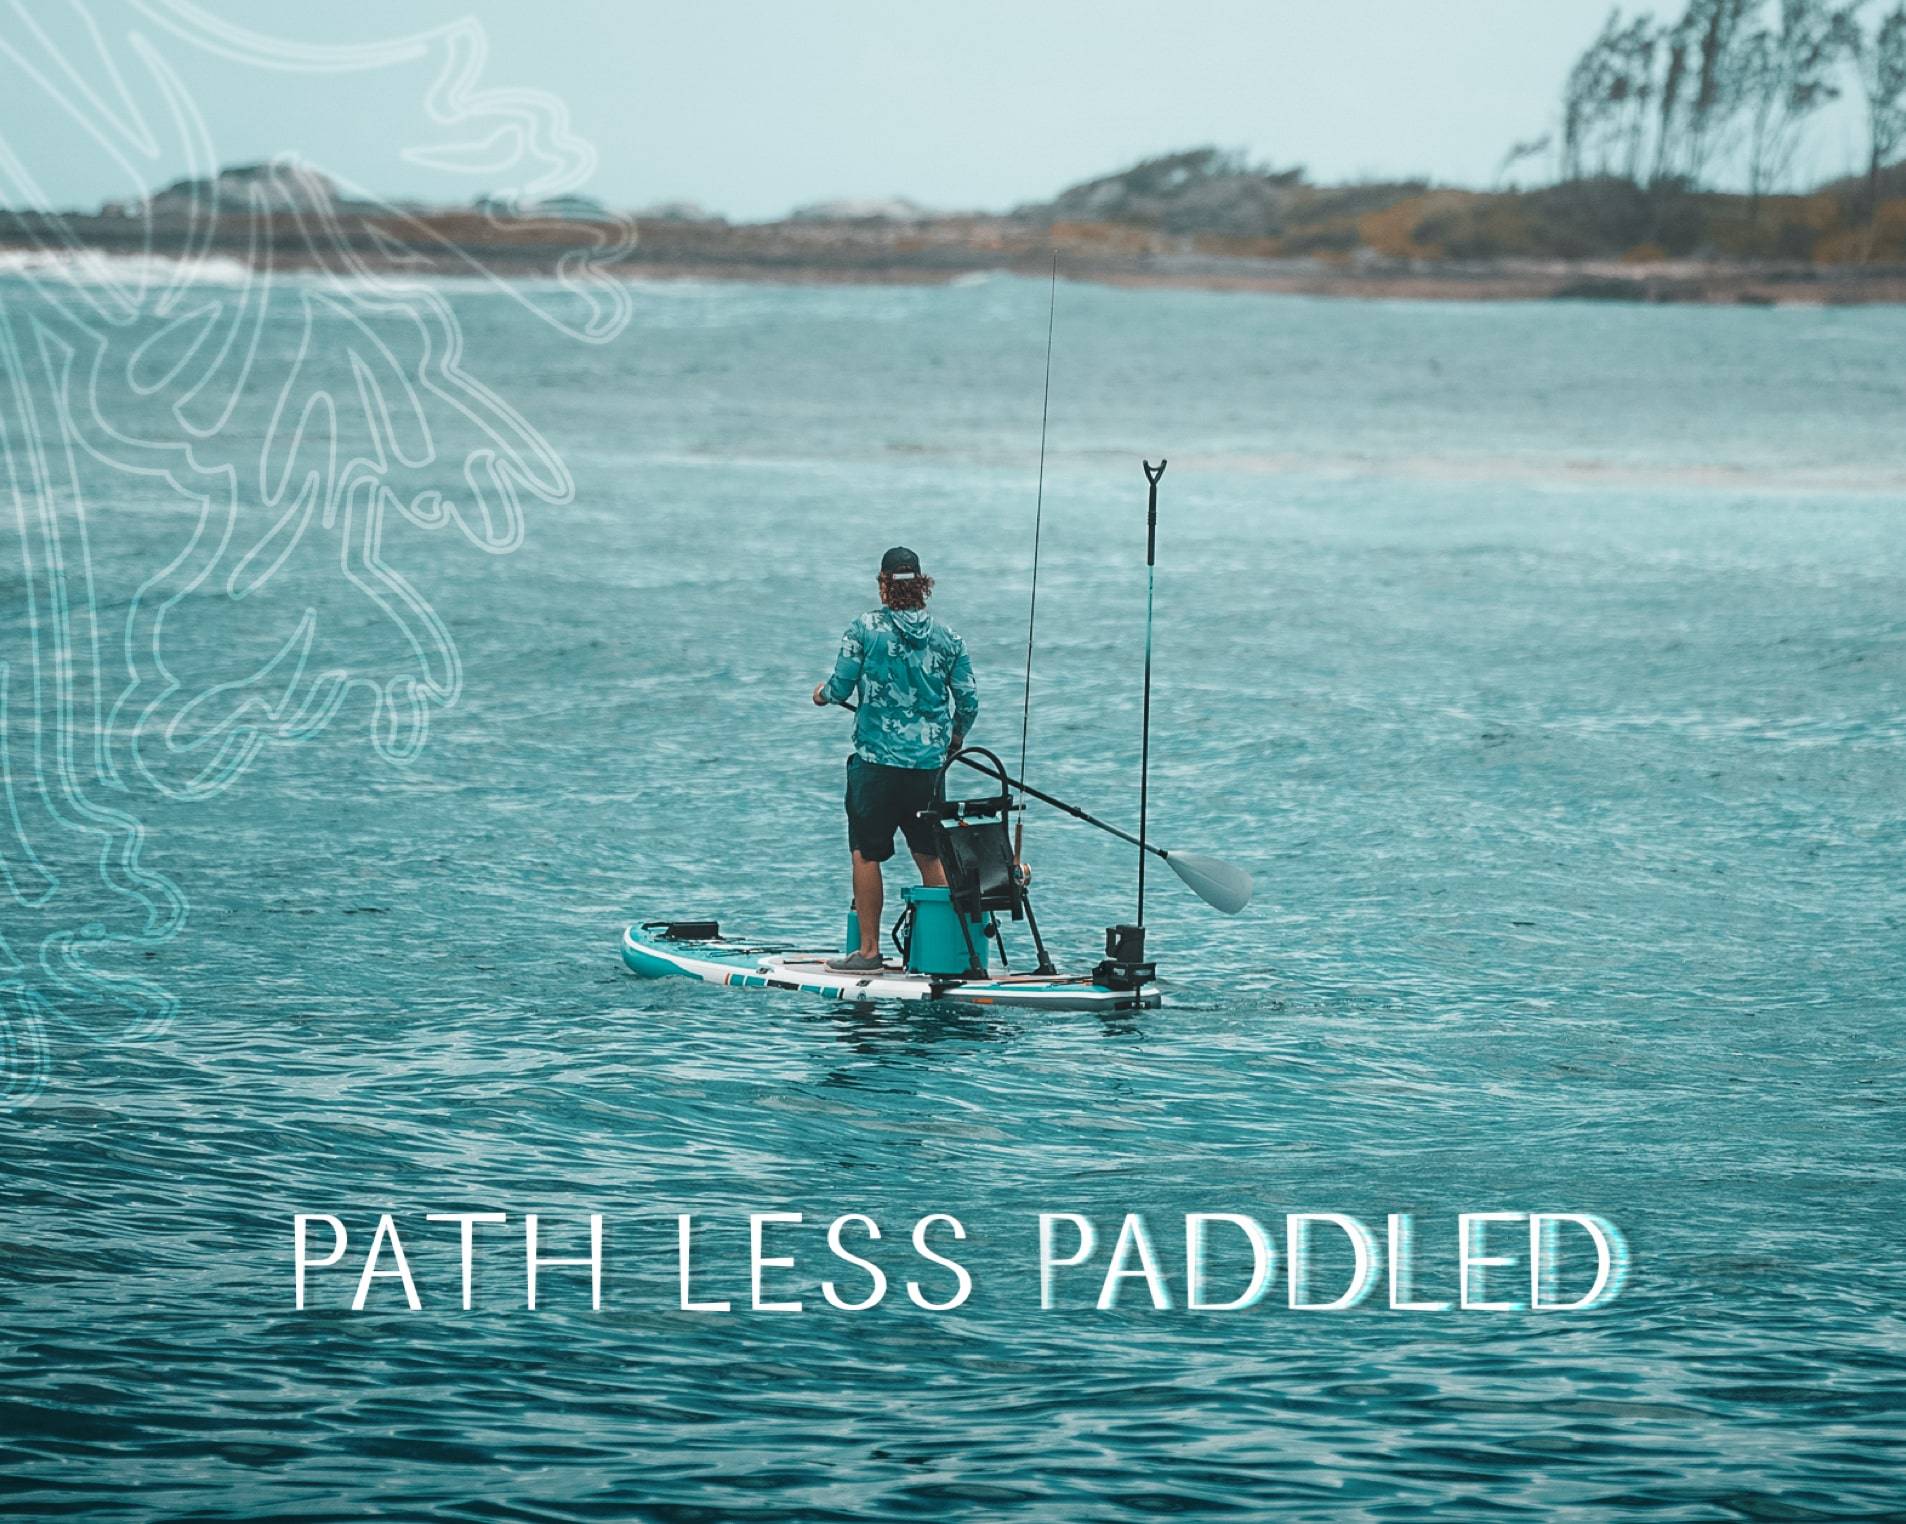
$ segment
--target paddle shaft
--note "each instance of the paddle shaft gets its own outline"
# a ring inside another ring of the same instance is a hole
[[[1003,780],[1008,786],[1049,805],[1083,822],[1094,826],[1163,860],[1170,859],[1169,851],[1148,842],[1133,834],[1100,819],[1074,805],[1035,788],[1018,779],[1008,777]],[[967,765],[993,776],[997,776],[980,764],[961,759]]]
[[[1078,807],[1029,785],[1017,778],[1007,776],[1003,777],[984,765],[961,756],[955,759],[990,777],[1000,778],[1004,785],[1049,805],[1083,822],[1103,830],[1164,860],[1170,860],[1169,851],[1152,844],[1131,833],[1102,820]],[[851,713],[857,711],[856,704],[843,700],[837,704]]]

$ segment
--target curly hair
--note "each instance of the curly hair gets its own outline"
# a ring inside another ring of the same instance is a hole
[[[924,575],[918,575],[896,579],[890,574],[882,572],[878,581],[883,601],[888,607],[902,611],[923,609],[934,587],[933,579]]]

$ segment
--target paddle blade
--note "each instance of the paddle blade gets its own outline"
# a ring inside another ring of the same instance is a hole
[[[1230,864],[1212,858],[1174,852],[1165,858],[1169,866],[1190,889],[1213,907],[1226,914],[1237,914],[1249,903],[1253,892],[1253,881],[1249,874]]]

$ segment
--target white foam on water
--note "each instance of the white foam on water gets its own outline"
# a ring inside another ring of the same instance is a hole
[[[629,291],[640,296],[679,299],[705,299],[733,294],[743,283],[687,277],[676,279],[648,277],[625,278],[624,283]]]
[[[209,255],[185,258],[148,254],[110,254],[95,250],[0,249],[0,275],[61,279],[76,285],[102,285],[130,289],[187,284],[246,285],[261,279],[261,273],[242,261],[225,256]]]

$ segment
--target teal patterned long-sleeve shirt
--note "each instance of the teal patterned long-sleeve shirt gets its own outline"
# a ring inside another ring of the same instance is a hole
[[[978,693],[964,640],[922,610],[899,611],[883,607],[858,616],[845,632],[832,673],[824,686],[826,698],[835,703],[857,694],[854,752],[865,760],[893,767],[920,769],[941,767],[955,741],[969,734],[978,711]]]

